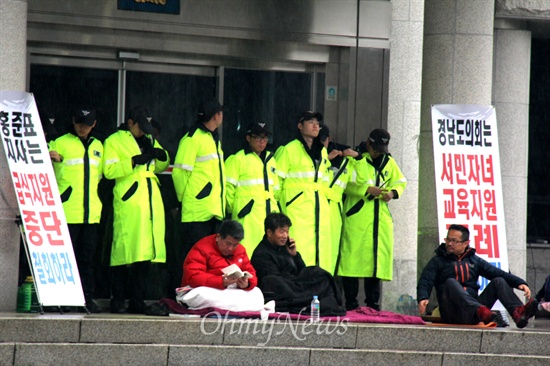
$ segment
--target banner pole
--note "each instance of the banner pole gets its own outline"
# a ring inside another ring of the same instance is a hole
[[[38,288],[36,284],[36,280],[34,275],[34,271],[27,244],[26,236],[24,232],[24,226],[22,220],[21,215],[16,215],[15,223],[18,225],[25,253],[31,274],[33,274],[32,279],[33,277],[33,283],[38,302],[40,309],[40,314],[44,316],[44,310],[42,304],[40,300],[40,294]]]

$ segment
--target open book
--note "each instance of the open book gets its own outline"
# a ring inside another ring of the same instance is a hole
[[[244,272],[235,264],[231,264],[231,265],[222,269],[222,271],[227,279],[239,279],[242,277],[248,278],[252,278],[253,276],[249,272],[245,271]]]

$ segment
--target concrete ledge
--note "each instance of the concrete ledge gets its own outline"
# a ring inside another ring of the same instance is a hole
[[[493,354],[506,354],[529,355],[535,355],[550,356],[550,333],[546,332],[528,331],[484,331],[482,341],[481,352]]]
[[[170,346],[168,365],[226,365],[248,365],[255,366],[260,365],[264,366],[281,365],[310,365],[310,350],[306,348],[276,348],[266,347],[256,348],[236,346],[232,347],[223,346]]]
[[[123,319],[83,319],[81,329],[81,342],[90,343],[118,343],[141,344],[196,344],[211,345],[222,344],[223,340],[223,334],[215,332],[217,324],[209,321],[202,322],[201,320],[178,320],[162,318],[148,317],[149,318]]]
[[[237,364],[250,365],[303,364],[329,365],[340,364],[365,364],[388,365],[415,364],[444,366],[501,364],[506,365],[550,365],[550,334],[547,322],[535,320],[525,329],[490,329],[384,324],[350,324],[346,322],[323,322],[319,324],[291,321],[285,318],[263,321],[259,319],[214,319],[169,317],[94,315],[11,315],[0,318],[0,365],[44,364],[48,365],[125,364],[137,365],[216,364],[224,365]]]
[[[542,356],[501,355],[411,351],[375,350],[350,350],[294,347],[296,348],[272,347],[177,345],[173,346],[165,345],[85,344],[59,343],[55,344],[39,343],[0,344],[0,365],[26,365],[148,365],[260,365],[264,366],[293,364],[300,365],[332,366],[338,364],[363,364],[384,366],[407,365],[440,366],[476,366],[499,365],[530,366],[545,366],[550,364],[550,357]]]
[[[43,342],[45,341],[53,343],[64,342],[70,342],[74,343],[79,342],[80,326],[81,318],[51,317],[44,315],[32,315],[34,316],[11,317],[4,317],[0,318],[0,342]]]
[[[369,365],[386,366],[409,365],[438,366],[442,365],[443,354],[434,352],[389,351],[371,350],[323,350],[313,349],[311,353],[309,364],[318,366],[349,365]]]
[[[14,357],[15,351],[15,344],[13,343],[3,343],[1,344],[0,345],[0,365],[9,365],[13,364]]]
[[[264,322],[259,319],[220,319],[218,326],[218,332],[223,332],[224,338],[224,345],[243,345],[289,347],[334,348],[355,348],[357,335],[357,325],[351,325],[347,322],[330,322],[324,321],[318,324],[313,324],[309,321],[299,322],[278,318],[280,319],[270,319]]]
[[[440,327],[429,327],[403,326],[401,327],[381,325],[377,326],[370,325],[366,326],[359,325],[357,331],[357,349],[390,350],[433,351],[436,352],[455,352],[476,353],[480,352],[483,331],[476,329],[467,329]]]
[[[22,365],[53,365],[60,366],[65,365],[69,366],[82,365],[166,365],[168,358],[168,345],[118,345],[96,344],[72,344],[20,343],[16,344],[15,359],[13,365],[17,366]]]
[[[325,350],[311,349],[310,365],[323,366],[325,365],[330,366],[337,364],[362,364],[382,366],[409,365],[438,366],[465,366],[509,365],[520,366],[541,366],[550,364],[550,357],[538,356],[530,356],[508,355],[452,353],[438,352],[396,351],[368,350]]]
[[[471,354],[456,354],[451,353],[443,355],[443,359],[442,366],[476,366],[499,365],[528,366],[546,366],[550,364],[550,357],[532,356],[505,355],[487,354],[479,354],[475,355]]]

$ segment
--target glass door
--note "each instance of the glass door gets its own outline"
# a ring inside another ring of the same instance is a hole
[[[315,95],[312,86],[315,73],[307,72],[268,71],[255,70],[230,69],[226,68],[224,82],[224,105],[227,109],[224,113],[223,136],[224,153],[226,157],[236,152],[244,147],[247,124],[254,122],[266,123],[272,134],[269,149],[273,151],[279,146],[287,143],[296,137],[297,131],[297,120],[300,113],[311,109]],[[322,105],[318,106],[322,112]]]
[[[126,120],[128,109],[139,104],[147,106],[160,127],[157,138],[163,147],[168,149],[172,163],[180,140],[196,121],[198,108],[202,101],[223,95],[224,121],[222,128],[222,141],[225,158],[244,147],[246,127],[250,122],[264,121],[272,132],[271,151],[293,139],[297,132],[297,119],[300,112],[311,109],[322,93],[324,86],[324,74],[309,72],[252,70],[174,65],[154,65],[122,61],[112,63],[107,67],[94,67],[93,63],[86,63],[85,67],[36,64],[31,64],[30,91],[34,94],[43,122],[47,121],[46,114],[56,115],[55,127],[59,135],[67,133],[71,127],[73,110],[81,106],[88,106],[96,109],[98,123],[94,131],[101,141],[117,130],[119,124]],[[100,184],[100,195],[104,204],[101,221],[96,273],[96,298],[110,298],[110,274],[109,267],[113,220],[112,193],[114,182],[103,179]],[[165,208],[167,260],[170,264],[179,248],[180,228],[179,204],[176,198],[171,176],[168,172],[159,176]],[[147,298],[152,299],[171,296],[174,289],[167,288],[170,266],[159,264],[152,267],[152,286],[147,289]],[[317,109],[322,110],[323,105],[317,104]]]
[[[95,131],[100,139],[104,139],[117,129],[117,110],[118,76],[117,70],[77,67],[42,65],[31,65],[29,89],[34,95],[43,125],[47,120],[46,116],[51,115],[55,116],[54,126],[58,135],[66,134],[71,128],[72,118],[75,109],[81,107],[92,107],[96,109],[98,122]]]

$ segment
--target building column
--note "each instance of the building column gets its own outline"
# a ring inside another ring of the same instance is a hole
[[[505,216],[507,244],[510,271],[526,280],[527,197],[528,183],[527,177],[528,170],[530,74],[531,54],[531,32],[517,29],[497,29],[514,25],[510,22],[499,21],[496,25],[494,40],[494,74],[493,103],[495,107],[498,126],[498,131]],[[537,291],[536,287],[530,290]]]
[[[419,168],[418,139],[420,132],[420,116],[422,69],[422,57],[424,18],[424,0],[404,0],[402,1],[392,1],[392,17],[389,74],[388,117],[388,130],[392,136],[389,147],[391,153],[408,181],[407,187],[400,198],[389,203],[394,223],[394,248],[393,281],[383,283],[382,306],[384,310],[395,310],[398,298],[402,294],[416,295],[417,252],[416,248],[419,182],[418,178]]]
[[[3,147],[0,143],[0,239],[0,288],[0,311],[14,311],[16,307],[17,286],[19,262],[19,247],[20,239],[19,230],[14,221],[19,212],[10,173]],[[9,90],[24,91],[26,87],[26,73],[27,67],[26,56],[27,50],[26,46],[27,36],[27,0],[0,0],[0,17],[2,25],[0,29],[0,90]]]
[[[422,77],[421,126],[420,143],[420,161],[418,235],[418,274],[422,270],[443,238],[439,237],[438,229],[431,120],[431,104],[473,104],[490,105],[492,92],[493,49],[494,0],[425,0],[424,43]]]

